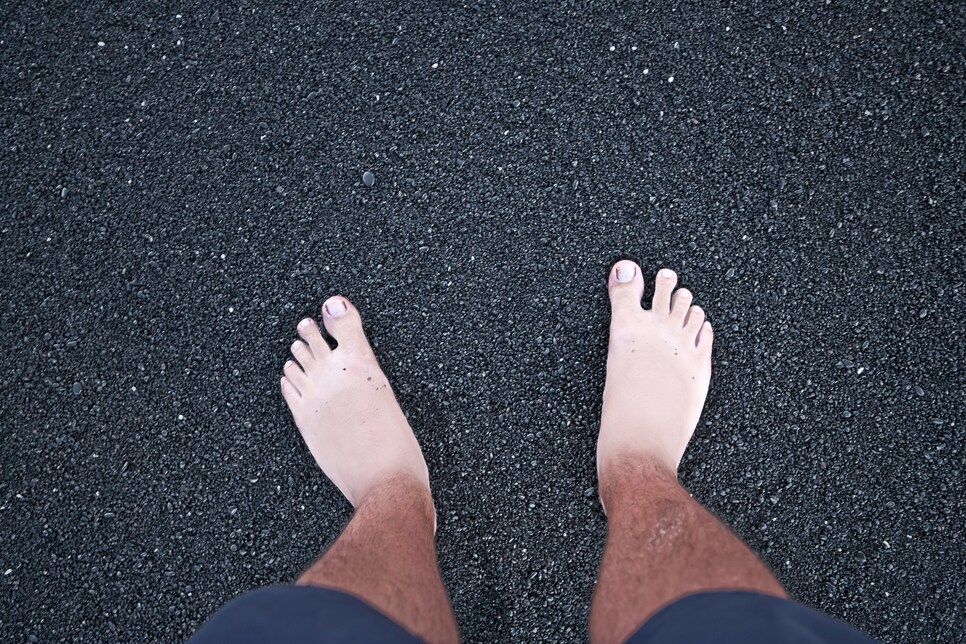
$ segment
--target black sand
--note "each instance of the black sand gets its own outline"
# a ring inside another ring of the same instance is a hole
[[[708,406],[681,472],[686,486],[760,552],[795,597],[891,642],[955,641],[964,631],[964,360],[966,13],[961,3],[854,3],[835,1],[718,10],[705,3],[552,3],[526,10],[436,3],[244,3],[214,9],[209,3],[3,2],[0,128],[3,387],[0,396],[0,641],[182,641],[226,600],[250,588],[292,579],[340,529],[350,509],[314,465],[282,404],[277,380],[298,320],[337,291],[355,300],[428,457],[438,505],[440,557],[463,633],[469,641],[581,641],[606,524],[596,499],[594,451],[606,351],[606,270],[621,256],[678,270],[716,326],[715,369]]]

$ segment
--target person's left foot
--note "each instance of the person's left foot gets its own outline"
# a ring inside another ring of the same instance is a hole
[[[313,318],[306,318],[299,323],[298,332],[302,339],[292,344],[292,353],[298,362],[287,361],[281,381],[281,390],[296,423],[313,456],[323,471],[355,507],[376,486],[397,477],[410,478],[429,492],[428,470],[418,443],[364,334],[359,313],[346,298],[337,296],[328,299],[323,307],[323,322],[328,333],[338,343],[335,349],[330,348]]]

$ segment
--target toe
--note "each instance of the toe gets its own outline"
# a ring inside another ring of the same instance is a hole
[[[700,331],[697,337],[697,345],[702,351],[710,352],[713,344],[713,331],[710,322],[704,321],[701,326]]]
[[[291,406],[301,399],[301,396],[299,392],[295,387],[286,377],[281,377],[280,386],[282,394],[287,403]]]
[[[656,277],[655,292],[653,297],[651,310],[661,313],[666,314],[670,313],[670,305],[671,295],[677,282],[677,275],[673,270],[665,268],[659,271]]]
[[[298,332],[300,336],[309,346],[314,356],[320,358],[326,355],[331,350],[323,337],[316,321],[311,318],[305,318],[298,323]]]
[[[306,343],[301,340],[296,340],[291,346],[291,353],[299,363],[303,369],[308,369],[314,362],[314,358],[310,348]]]
[[[342,296],[335,296],[327,299],[323,306],[323,322],[327,331],[335,340],[339,347],[361,349],[369,347],[368,342],[364,334],[360,314],[351,302]]]
[[[705,313],[700,306],[691,306],[688,310],[684,325],[687,332],[693,334],[693,336],[697,341],[697,337],[705,320]]]
[[[286,379],[301,393],[304,389],[307,382],[307,376],[300,366],[295,362],[290,360],[285,363],[283,370]]]
[[[633,308],[640,309],[644,286],[642,271],[636,263],[628,260],[621,260],[612,267],[608,281],[608,287],[612,310],[618,310],[622,308]]]
[[[693,297],[692,293],[687,289],[681,288],[674,292],[671,301],[671,317],[677,321],[684,325]]]

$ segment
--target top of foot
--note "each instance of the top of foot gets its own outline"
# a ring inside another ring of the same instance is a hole
[[[345,297],[335,296],[324,302],[322,317],[325,329],[338,346],[330,348],[315,320],[307,317],[298,324],[300,338],[291,347],[293,359],[286,362],[281,383],[281,391],[302,436],[319,466],[355,507],[379,483],[398,476],[410,477],[429,488],[428,471],[417,441],[365,336],[359,312]]]
[[[612,313],[601,426],[598,442],[598,474],[605,477],[609,468],[623,460],[645,458],[675,473],[700,416],[708,388],[711,372],[712,329],[701,308],[692,304],[692,294],[684,288],[675,290],[677,275],[669,269],[661,269],[656,276],[655,292],[649,310],[642,307],[644,280],[641,268],[633,262],[624,260],[612,266],[608,281]]]

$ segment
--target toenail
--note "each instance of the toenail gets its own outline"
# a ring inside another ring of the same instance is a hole
[[[298,324],[298,328],[303,330],[309,328],[311,321],[309,318],[308,318],[301,320]]]
[[[345,314],[347,309],[345,304],[342,300],[336,299],[326,303],[325,308],[331,317],[340,317]]]
[[[297,341],[292,344],[291,349],[293,353],[300,351],[302,346],[302,342]]]
[[[672,270],[664,268],[666,269],[660,269],[660,274],[662,278],[666,278],[669,279],[674,277],[674,273]]]
[[[632,265],[622,265],[617,268],[615,275],[617,281],[623,283],[631,281],[636,276],[636,268]]]

